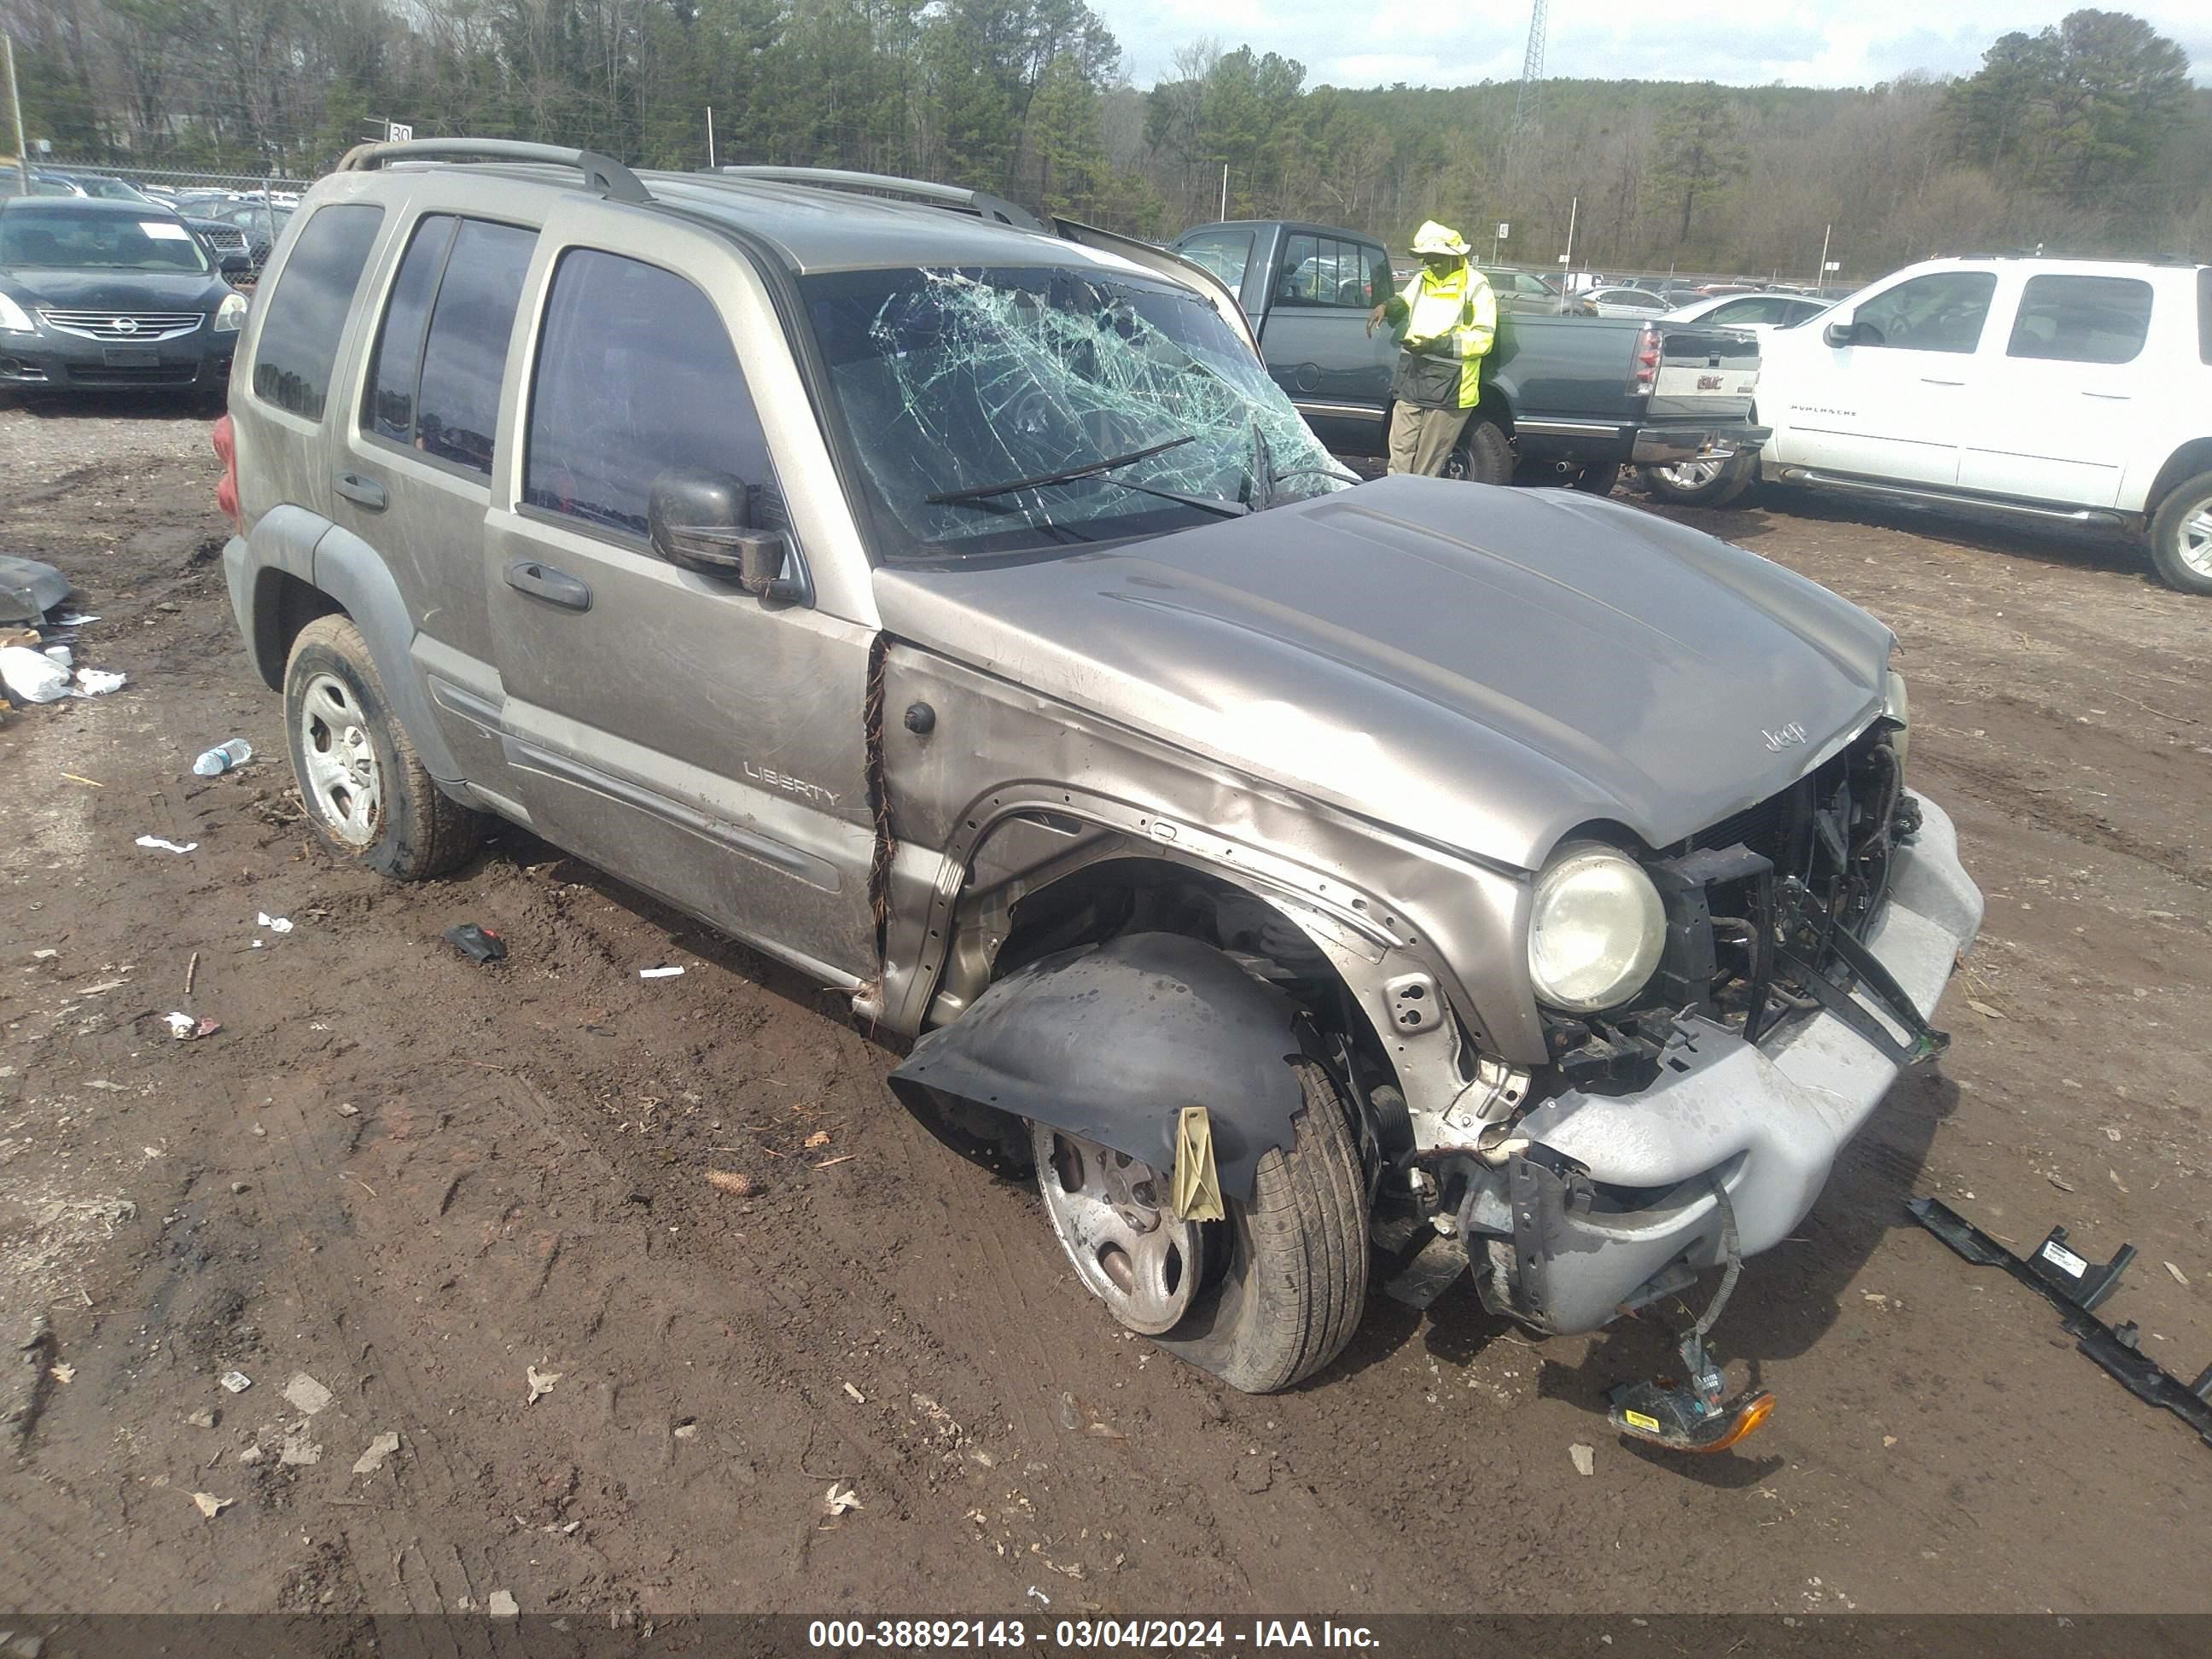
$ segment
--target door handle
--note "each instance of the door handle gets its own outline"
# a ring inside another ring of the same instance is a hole
[[[2084,390],[2081,395],[2098,400],[2120,402],[2131,401],[2131,394]]]
[[[338,495],[371,511],[383,511],[387,504],[386,493],[382,484],[375,480],[354,472],[342,471],[335,477],[334,488]]]
[[[508,561],[504,568],[505,582],[517,590],[578,611],[589,611],[592,593],[586,583],[532,558],[518,558]]]
[[[1966,383],[1962,380],[1944,379],[1929,376],[1922,376],[1923,382],[1929,385],[1954,387],[1963,386]]]

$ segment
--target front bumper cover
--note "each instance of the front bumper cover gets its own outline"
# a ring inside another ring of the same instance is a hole
[[[101,342],[41,328],[37,333],[0,332],[0,386],[90,391],[168,387],[210,391],[228,385],[239,331],[216,331],[204,322],[191,332],[165,340],[140,344],[119,341]]]
[[[1516,1127],[1532,1145],[1509,1164],[1507,1187],[1514,1236],[1493,1243],[1489,1286],[1492,1299],[1533,1327],[1565,1335],[1606,1324],[1655,1281],[1720,1264],[1722,1225],[1711,1184],[1721,1182],[1735,1210],[1742,1255],[1754,1255],[1784,1239],[1813,1206],[1842,1146],[1869,1120],[1902,1066],[1833,1013],[1825,1011],[1791,1019],[1752,1046],[1727,1027],[1695,1017],[1679,1021],[1654,1085],[1633,1095],[1601,1095],[1572,1090],[1538,1105]],[[1940,807],[1921,797],[1921,830],[1897,854],[1888,899],[1864,941],[1924,1016],[1933,1012],[1957,957],[1972,946],[1982,919],[1983,898],[1959,860],[1954,826]]]

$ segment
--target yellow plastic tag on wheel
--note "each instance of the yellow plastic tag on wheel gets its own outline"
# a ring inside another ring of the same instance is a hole
[[[1225,1218],[1211,1135],[1210,1118],[1206,1107],[1189,1105],[1180,1110],[1170,1200],[1175,1213],[1186,1221],[1222,1220]]]

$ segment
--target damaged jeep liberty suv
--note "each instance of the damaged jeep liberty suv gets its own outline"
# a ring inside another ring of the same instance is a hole
[[[1982,912],[1945,813],[1907,787],[1908,706],[1884,625],[1804,578],[1696,531],[1603,499],[1401,477],[1359,484],[1319,446],[1261,362],[1232,296],[1171,255],[972,192],[864,175],[757,169],[640,174],[596,154],[492,140],[364,146],[308,193],[276,252],[238,352],[219,495],[238,524],[224,566],[246,649],[283,704],[292,766],[317,830],[337,850],[402,880],[453,869],[496,814],[848,994],[860,1019],[911,1047],[891,1083],[908,1108],[1019,1152],[1079,1279],[1121,1324],[1248,1391],[1290,1387],[1344,1349],[1376,1272],[1419,1306],[1468,1273],[1489,1307],[1542,1333],[1584,1333],[1783,1240],[1900,1071],[1943,1046],[1928,1019]],[[1688,1387],[1616,1407],[1636,1432],[1710,1444],[1747,1425],[1695,1342]]]

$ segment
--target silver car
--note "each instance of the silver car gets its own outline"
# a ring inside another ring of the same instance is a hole
[[[435,141],[362,149],[310,191],[276,252],[238,354],[222,497],[239,522],[224,563],[246,647],[285,713],[301,793],[328,846],[400,879],[451,871],[503,817],[844,992],[866,1027],[908,1048],[892,1080],[906,1106],[1034,1165],[1048,1229],[1111,1317],[1244,1390],[1284,1389],[1327,1366],[1358,1328],[1373,1275],[1418,1305],[1468,1273],[1489,1306],[1540,1332],[1586,1332],[1787,1237],[1899,1073],[1942,1048],[1928,1019],[1982,912],[1944,812],[1906,786],[1909,710],[1883,624],[1799,575],[1691,529],[1593,497],[1396,477],[1352,487],[1261,368],[1232,297],[1196,267],[970,192],[849,174],[635,173],[601,155],[492,142]],[[1623,1405],[1634,1431],[1710,1443],[1743,1413]]]

